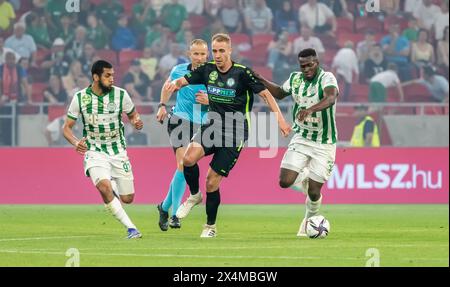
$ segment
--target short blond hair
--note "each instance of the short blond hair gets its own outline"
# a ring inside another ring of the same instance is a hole
[[[231,45],[231,38],[228,34],[222,33],[217,33],[219,34],[215,34],[212,38],[212,42],[216,41],[219,42],[225,42]]]
[[[203,45],[208,46],[207,42],[202,39],[193,39],[195,40],[191,41],[190,46],[191,47],[195,45]]]

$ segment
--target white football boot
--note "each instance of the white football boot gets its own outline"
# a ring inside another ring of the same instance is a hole
[[[205,223],[204,228],[200,236],[202,238],[212,238],[217,236],[217,232],[216,225],[210,225],[206,224]]]
[[[198,193],[194,195],[190,195],[186,201],[181,205],[177,211],[176,216],[178,219],[182,219],[186,217],[189,214],[193,207],[201,203],[202,201],[202,194],[200,190]]]
[[[297,232],[297,237],[307,237],[307,233],[306,231],[307,223],[306,225],[307,221],[306,218],[304,218],[301,223],[299,229],[298,234]]]

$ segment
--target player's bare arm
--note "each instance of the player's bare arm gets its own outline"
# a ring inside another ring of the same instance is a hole
[[[135,110],[134,112],[128,115],[130,122],[134,127],[134,128],[138,130],[142,130],[143,126],[143,122],[140,117],[139,113]]]
[[[157,114],[157,121],[161,123],[163,122],[167,115],[166,105],[170,98],[173,93],[168,90],[168,87],[170,83],[169,79],[167,79],[161,90],[160,105]]]
[[[259,93],[259,96],[267,103],[271,110],[276,115],[278,124],[283,136],[286,137],[290,134],[291,130],[291,126],[287,123],[279,107],[274,98],[268,89],[266,89]]]
[[[88,148],[86,144],[86,138],[79,139],[74,135],[72,130],[76,123],[76,121],[72,119],[68,118],[67,118],[63,126],[63,134],[67,141],[75,147],[76,151],[82,155],[83,155],[87,152]]]
[[[185,78],[183,77],[182,77],[178,79],[168,83],[167,85],[167,89],[169,93],[173,93],[179,90],[183,87],[189,85],[189,84]]]
[[[313,113],[322,111],[335,104],[337,99],[338,93],[338,91],[336,87],[326,87],[324,90],[324,98],[320,102],[313,106],[307,109],[300,111],[298,115],[298,120],[302,122],[303,121],[309,116]]]
[[[285,93],[280,86],[266,79],[261,75],[255,72],[255,74],[256,78],[260,80],[269,91],[275,99],[281,100],[291,95],[289,93]]]

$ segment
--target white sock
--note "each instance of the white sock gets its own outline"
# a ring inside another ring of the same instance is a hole
[[[126,213],[121,204],[119,200],[115,197],[114,198],[110,203],[106,204],[105,205],[106,210],[108,211],[127,228],[132,228],[136,229],[136,227],[132,222]]]
[[[307,219],[318,214],[321,205],[322,199],[322,194],[318,201],[314,201],[316,202],[310,200],[309,196],[306,197],[306,199],[305,203],[306,209],[305,218]]]
[[[309,170],[306,168],[304,168],[298,175],[294,183],[290,188],[296,191],[304,193],[306,196],[308,191],[306,189],[305,191],[305,186],[303,182],[309,175]],[[306,187],[307,189],[307,186]]]

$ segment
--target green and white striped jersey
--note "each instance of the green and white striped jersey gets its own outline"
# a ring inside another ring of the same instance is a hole
[[[296,72],[292,73],[287,81],[283,84],[282,88],[284,92],[292,95],[295,103],[293,110],[293,130],[298,133],[304,138],[317,143],[328,144],[335,144],[338,136],[335,117],[336,109],[335,105],[331,106],[323,111],[314,113],[302,122],[298,122],[297,115],[302,109],[306,109],[319,103],[324,98],[324,88],[332,86],[338,88],[337,80],[331,72],[326,72],[321,69],[319,69],[315,78],[311,81],[306,80],[301,72]]]
[[[128,93],[123,89],[113,86],[109,94],[102,96],[94,95],[91,86],[76,93],[75,94],[69,107],[67,116],[75,121],[80,117],[83,122],[83,136],[86,137],[86,143],[90,151],[104,152],[109,155],[116,155],[126,149],[126,144],[124,134],[124,125],[122,121],[122,113],[125,112],[128,116],[135,111],[135,107]]]

